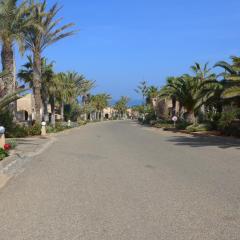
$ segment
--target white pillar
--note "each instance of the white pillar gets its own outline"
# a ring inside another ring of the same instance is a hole
[[[46,129],[46,122],[42,122],[41,135],[44,136],[47,134]]]
[[[0,148],[4,149],[5,141],[5,128],[1,126],[0,129]]]

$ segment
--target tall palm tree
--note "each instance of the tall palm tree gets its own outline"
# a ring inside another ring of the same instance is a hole
[[[15,64],[13,46],[15,42],[18,43],[21,54],[24,52],[24,33],[27,27],[31,26],[33,24],[32,19],[27,15],[31,9],[28,8],[25,1],[21,3],[17,7],[17,0],[0,0],[0,39],[2,43],[2,49],[1,53],[2,61],[2,67],[3,71],[7,71],[9,74],[8,76],[3,78],[3,82],[8,93],[14,92],[16,87],[15,70]]]
[[[72,104],[76,102],[78,102],[79,97],[87,95],[92,87],[94,86],[94,82],[86,79],[85,76],[81,75],[76,72],[69,72],[71,71],[64,73],[60,73],[57,75],[59,82],[59,86],[60,90],[58,94],[57,98],[61,106],[61,118],[64,119],[64,105],[67,104]]]
[[[41,83],[41,97],[43,104],[44,121],[48,122],[49,120],[48,112],[49,94],[50,96],[49,87],[54,78],[53,63],[53,62],[48,63],[46,58],[42,58],[41,61],[42,85]],[[18,74],[18,77],[26,83],[28,83],[31,89],[33,86],[33,61],[31,56],[27,56],[28,62],[23,65]]]
[[[230,98],[234,100],[239,106],[240,104],[240,58],[235,56],[233,56],[232,58],[231,56],[232,62],[232,64],[230,64],[224,61],[219,62],[214,66],[216,67],[220,67],[224,69],[224,72],[220,75],[224,77],[223,78],[222,84],[225,90],[223,92],[222,97],[226,99]]]
[[[14,102],[22,97],[22,93],[23,93],[28,90],[27,89],[21,88],[15,90],[14,92],[8,93],[7,89],[3,86],[0,86],[0,112],[5,110],[8,107],[10,103]],[[7,76],[10,73],[2,72],[0,74],[0,79]]]
[[[127,110],[128,106],[127,107],[129,100],[129,98],[125,96],[122,96],[119,101],[117,101],[114,107],[115,110],[117,111],[118,115],[119,118],[123,118],[123,117]]]
[[[216,81],[216,74],[212,73],[212,68],[209,67],[209,63],[208,62],[203,65],[203,66],[199,63],[196,62],[193,66],[190,67],[194,75],[193,77],[197,78],[203,85],[201,86],[205,86],[201,89],[204,90],[206,93],[206,88],[208,92],[209,93],[214,94],[214,89],[216,88],[212,85],[214,85],[214,81]],[[205,114],[206,112],[206,106],[203,104],[201,107],[201,112]],[[211,90],[210,88],[212,88],[212,92]]]
[[[215,79],[216,77],[217,76],[213,73],[212,72],[212,68],[209,68],[209,63],[205,63],[203,66],[199,63],[196,62],[193,66],[190,67],[194,74],[194,77],[198,78],[201,82]]]
[[[167,97],[172,97],[174,96],[181,106],[184,107],[186,119],[190,122],[192,123],[196,121],[196,115],[199,110],[204,103],[206,102],[209,97],[209,94],[203,93],[202,88],[203,85],[201,81],[197,78],[191,76],[187,74],[177,78],[172,79],[168,79],[167,85],[160,91],[160,97],[164,98]]]
[[[159,94],[158,88],[154,86],[149,86],[147,89],[147,96],[146,101],[147,103],[152,105],[153,101],[153,99],[158,97],[158,92]]]
[[[147,104],[146,103],[146,99],[148,95],[148,88],[147,83],[146,81],[142,81],[142,83],[141,81],[135,90],[136,93],[140,94],[143,100],[143,105]]]
[[[102,120],[103,118],[103,112],[104,108],[105,108],[109,105],[109,101],[111,98],[112,97],[108,94],[104,93],[102,94],[98,94],[94,96],[91,97],[91,101],[92,107],[93,105],[96,110],[96,119],[98,120]]]
[[[32,51],[33,57],[33,85],[35,101],[36,117],[36,121],[39,122],[41,121],[40,110],[42,102],[41,99],[41,74],[42,76],[41,69],[41,60],[43,51],[48,47],[58,41],[66,37],[73,35],[75,31],[65,31],[70,27],[74,25],[73,23],[68,24],[58,27],[59,23],[60,23],[61,19],[54,19],[61,8],[57,5],[59,4],[54,4],[48,11],[46,8],[46,0],[40,2],[32,0],[29,5],[33,8],[31,12],[31,18],[36,22],[36,26],[29,27],[25,33],[25,41],[26,47]],[[38,27],[36,27],[40,25],[41,29]]]
[[[165,86],[160,90],[159,95],[160,98],[164,98],[166,97],[171,99],[172,103],[172,116],[176,115],[177,110],[176,108],[178,97],[178,96],[180,93],[177,88],[179,87],[177,86],[180,78],[176,77],[168,77],[166,86]],[[182,106],[180,100],[179,103],[179,114],[181,114]]]

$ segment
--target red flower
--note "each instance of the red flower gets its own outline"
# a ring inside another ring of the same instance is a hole
[[[4,150],[8,151],[9,150],[11,149],[11,145],[9,144],[5,144],[4,146]]]

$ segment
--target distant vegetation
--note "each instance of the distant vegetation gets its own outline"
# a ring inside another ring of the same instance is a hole
[[[154,86],[147,86],[147,82],[141,82],[136,90],[141,96],[143,100],[143,104],[134,108],[139,114],[140,118],[139,120],[145,123],[152,123],[159,127],[168,127],[172,126],[172,117],[177,115],[178,119],[177,127],[181,129],[185,129],[189,131],[197,131],[218,130],[228,135],[235,135],[240,136],[240,57],[231,57],[231,62],[220,61],[210,68],[208,63],[202,65],[196,62],[191,68],[191,74],[184,74],[180,76],[167,78],[166,84],[161,88]],[[171,110],[164,115],[158,112],[164,108],[167,111]],[[222,69],[222,73],[217,74],[213,71],[217,68]],[[169,102],[171,102],[171,106],[169,110]]]
[[[88,79],[80,73],[74,71],[58,72],[54,72],[55,62],[48,59],[44,54],[44,50],[59,41],[76,34],[78,32],[72,28],[76,25],[72,23],[61,25],[62,18],[59,16],[61,8],[57,3],[49,7],[46,0],[32,1],[0,0],[0,36],[2,47],[1,58],[3,72],[0,76],[0,124],[6,127],[8,136],[17,137],[40,134],[41,122],[44,121],[49,123],[48,131],[55,132],[63,129],[67,126],[56,121],[56,114],[60,115],[62,123],[71,120],[82,124],[88,119],[80,120],[85,115],[94,114],[96,120],[100,120],[104,117],[102,112],[105,107],[109,105],[110,95],[106,94],[98,94],[94,96],[89,93],[94,86],[95,82]],[[29,122],[30,126],[23,126],[18,124],[16,120],[16,100],[22,97],[26,90],[25,86],[29,86],[28,87],[34,98],[34,119]],[[28,54],[26,62],[16,75],[14,49],[16,44],[21,55]],[[16,78],[24,82],[24,86],[20,86]],[[49,117],[49,105],[51,109],[51,114]],[[78,104],[83,100],[83,105]]]

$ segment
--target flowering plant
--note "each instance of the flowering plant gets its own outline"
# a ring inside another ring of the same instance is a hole
[[[5,144],[4,146],[4,150],[7,151],[11,149],[11,145],[9,144]]]

